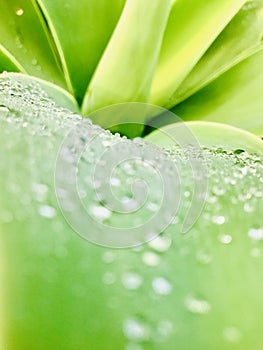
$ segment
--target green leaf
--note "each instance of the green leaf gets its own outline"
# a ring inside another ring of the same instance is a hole
[[[193,135],[193,139],[189,141],[189,145],[195,146],[196,140],[202,147],[211,148],[216,147],[231,151],[237,150],[241,152],[246,151],[252,153],[256,153],[263,154],[263,141],[255,135],[241,129],[233,127],[229,125],[211,122],[193,121],[194,122],[177,123],[168,125],[152,133],[145,138],[147,141],[163,148],[171,148],[176,142],[185,129],[189,130]]]
[[[141,247],[122,250],[105,248],[90,244],[75,233],[65,220],[58,206],[54,184],[54,171],[61,143],[70,129],[74,128],[79,117],[60,108],[48,97],[39,84],[17,82],[5,79],[3,74],[0,79],[0,150],[1,156],[0,171],[0,314],[1,344],[3,348],[15,350],[78,349],[112,350],[130,348],[156,349],[205,350],[262,349],[261,320],[263,311],[261,270],[263,265],[262,242],[263,235],[262,220],[262,158],[244,152],[240,154],[222,150],[203,150],[207,165],[208,189],[204,211],[187,235],[179,235],[185,209],[190,202],[194,189],[191,174],[186,164],[187,156],[176,148],[170,149],[170,155],[177,167],[181,182],[181,194],[180,209],[173,223],[160,237]],[[104,135],[108,135],[108,144],[117,137],[105,132],[92,151],[84,154],[77,163],[82,205],[91,204],[98,189],[96,180],[90,187],[89,176],[91,168],[99,164],[98,150],[107,151]],[[138,174],[126,165],[119,182],[112,178],[118,195],[130,191],[131,179],[136,179]],[[85,142],[81,134],[77,134],[71,141],[68,161],[70,165],[77,146]],[[151,196],[159,192],[160,186],[149,186],[147,195]],[[170,193],[176,199],[180,194],[172,186]],[[69,213],[74,209],[75,203],[68,203]],[[132,141],[123,140],[129,151]],[[92,233],[90,226],[84,226],[85,232]],[[114,224],[112,216],[104,225]],[[151,203],[153,217],[158,214]],[[96,126],[88,125],[88,131],[95,130]],[[104,166],[99,175],[105,176]],[[134,218],[143,218],[137,213]]]
[[[23,71],[23,68],[9,52],[0,44],[0,72],[7,71],[11,71],[16,72]]]
[[[21,71],[37,77],[51,81],[60,86],[65,87],[65,81],[54,51],[48,32],[46,31],[45,24],[37,7],[33,5],[32,1],[22,0],[12,0],[8,1],[0,1],[0,8],[1,17],[0,28],[0,44],[9,52],[12,57],[15,57],[15,64]]]
[[[170,8],[170,0],[152,0],[149,7],[149,1],[133,0],[128,0],[121,17],[110,41],[97,68],[87,91],[84,101],[82,110],[84,115],[102,107],[116,103],[127,102],[148,102],[153,73],[155,69],[158,57],[163,34]],[[102,126],[107,125],[108,121],[96,120]]]
[[[37,0],[37,1],[43,12],[59,52],[59,54],[68,86],[71,92],[74,93],[79,103],[81,102],[88,84],[102,54],[113,31],[121,13],[125,0],[78,0],[80,1],[70,0],[66,2],[62,0],[55,1],[51,0]]]
[[[262,98],[263,88],[263,74],[262,70],[263,50],[261,50],[232,68],[206,87],[201,90],[191,97],[172,109],[172,111],[184,120],[202,120],[220,122],[242,128],[261,136],[263,135],[263,102]]]
[[[154,104],[165,106],[174,92],[190,72],[212,43],[245,2],[245,0],[224,1],[213,0],[209,1],[205,0],[192,0],[188,1],[182,0],[176,0],[173,5],[165,32],[157,68],[153,82],[150,101]]]
[[[261,49],[262,49],[263,25],[263,1],[260,0],[256,2],[249,2],[243,6],[236,16],[232,20],[210,47],[183,82],[174,93],[166,105],[167,108],[170,108],[191,95],[214,80],[220,75],[232,67]]]
[[[36,85],[40,89],[44,91],[46,95],[43,99],[44,103],[46,99],[54,101],[58,106],[65,108],[69,111],[76,113],[78,112],[78,106],[76,101],[73,96],[63,89],[58,86],[51,83],[47,81],[30,76],[19,73],[2,73],[0,76],[0,81],[5,82],[10,86],[18,89],[18,92],[22,87],[22,91],[20,93],[23,98],[26,98],[28,94],[32,93],[32,87]],[[9,108],[13,109],[17,109],[17,103],[11,99]],[[30,106],[27,105],[26,109],[23,109],[22,103],[19,107],[24,113],[29,112],[30,114]],[[4,95],[4,91],[0,91],[0,106]],[[41,110],[41,101],[39,101],[38,109]],[[16,92],[9,92],[13,94],[10,96],[16,96]],[[8,90],[6,92],[8,97]]]

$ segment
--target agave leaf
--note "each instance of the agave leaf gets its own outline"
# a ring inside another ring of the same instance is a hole
[[[224,124],[200,121],[190,121],[190,122],[171,124],[164,127],[152,133],[144,138],[148,141],[163,148],[171,148],[182,132],[186,128],[194,135],[193,142],[197,140],[199,144],[203,147],[211,148],[216,147],[231,151],[237,150],[237,153],[244,151],[263,154],[263,141],[258,137],[253,134],[241,129]],[[190,145],[194,146],[194,143],[189,142]]]
[[[15,64],[19,69],[21,71],[40,78],[48,80],[63,87],[66,86],[64,78],[52,46],[49,35],[46,31],[45,24],[37,7],[35,7],[31,1],[24,0],[20,1],[16,0],[11,0],[9,1],[0,1],[0,8],[1,17],[0,28],[0,44],[9,52],[11,56],[15,58]]]
[[[59,147],[69,129],[75,126],[76,117],[64,110],[57,114],[59,108],[50,101],[41,99],[43,92],[35,85],[18,86],[14,81],[6,84],[1,75],[0,142],[1,161],[0,166],[0,280],[0,307],[1,345],[12,350],[79,349],[111,350],[140,347],[145,349],[216,350],[250,349],[261,350],[262,288],[260,273],[263,264],[262,245],[262,167],[261,158],[243,153],[239,154],[209,150],[205,152],[208,165],[209,190],[205,210],[190,232],[185,237],[178,234],[181,219],[180,214],[171,226],[160,237],[146,245],[136,249],[114,250],[93,245],[80,238],[65,221],[58,207],[54,186],[54,169]],[[187,186],[191,183],[183,160],[175,154],[175,161],[182,176],[182,207],[192,199]],[[92,163],[80,159],[80,179],[84,184]],[[30,109],[24,109],[25,104],[39,112],[32,119]],[[131,174],[121,177],[120,191]],[[78,135],[72,142],[72,147],[78,144]],[[155,192],[158,188],[149,188],[149,194]],[[9,95],[11,87],[15,92],[14,96]],[[177,193],[172,187],[171,192],[176,197]],[[11,103],[14,109],[7,111]]]
[[[190,72],[212,43],[245,2],[244,0],[227,1],[229,0],[219,1],[215,0],[209,1],[204,0],[198,1],[193,0],[189,1],[179,0],[174,2],[170,15],[164,36],[158,64],[153,83],[150,102],[154,104],[165,106],[174,92]]]
[[[43,103],[47,98],[49,101],[50,97],[57,105],[75,113],[79,112],[78,111],[78,106],[76,101],[72,95],[66,90],[62,88],[47,81],[37,78],[19,73],[5,73],[0,74],[0,81],[4,82],[5,81],[10,85],[14,87],[18,84],[17,89],[20,90],[23,86],[23,92],[20,93],[25,94],[24,99],[31,90],[31,87],[35,85],[42,89],[47,95],[45,97]],[[12,109],[16,109],[17,105],[12,103],[12,100],[11,98],[9,107]],[[1,100],[2,99],[1,92],[3,96],[5,91],[0,91],[0,104],[2,107]],[[24,107],[20,104],[20,108],[25,114],[26,110],[21,109]],[[26,109],[30,114],[30,107]],[[15,96],[15,92],[8,91],[11,93]],[[39,105],[39,110],[41,107]]]
[[[112,37],[101,59],[88,88],[84,101],[82,110],[85,115],[95,110],[115,103],[128,102],[147,102],[149,96],[153,73],[156,65],[163,34],[170,8],[170,0],[155,0],[151,1],[127,0],[124,10]],[[103,126],[107,121],[102,120],[99,124]]]
[[[19,72],[19,71],[23,72],[23,68],[9,52],[0,44],[0,72],[6,71]]]
[[[263,135],[263,114],[262,116],[263,104],[262,96],[263,90],[263,74],[262,70],[263,50],[261,50],[232,68],[218,78],[213,82],[177,106],[173,107],[173,112],[185,120],[202,120],[220,122],[242,128],[261,136]]]
[[[232,67],[261,49],[263,46],[262,42],[263,32],[263,0],[259,0],[254,2],[249,2],[243,6],[236,16],[231,21],[211,46],[171,97],[167,103],[166,107],[170,108],[181,101],[185,99],[215,79],[220,75]]]
[[[75,94],[78,101],[81,102],[92,75],[113,31],[121,13],[125,0],[114,0],[110,1],[106,0],[70,0],[66,2],[62,0],[55,1],[51,0],[37,0],[37,1],[43,12],[58,49],[64,72],[70,91]]]

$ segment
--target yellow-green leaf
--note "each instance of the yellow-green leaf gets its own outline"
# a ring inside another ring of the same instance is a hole
[[[202,120],[218,122],[228,124],[242,128],[261,136],[263,135],[263,72],[262,68],[263,56],[263,49],[232,68],[218,78],[213,82],[174,108],[172,111],[185,120]]]
[[[48,33],[46,29],[44,21],[38,8],[31,1],[25,0],[10,0],[6,1],[0,1],[0,13],[1,17],[0,26],[0,43],[16,60],[16,65],[19,69],[21,71],[40,78],[48,80],[63,87],[66,86],[64,78],[58,62]]]
[[[83,111],[86,115],[90,112],[102,107],[116,103],[127,102],[147,102],[149,96],[152,79],[158,58],[160,47],[170,8],[170,0],[128,0],[115,31],[108,45],[93,77],[84,100]]]
[[[10,71],[15,72],[23,71],[23,68],[11,54],[0,44],[0,72],[6,71]]]
[[[187,130],[194,136],[188,140],[190,146],[194,146],[198,143],[203,147],[212,148],[214,147],[221,148],[225,150],[234,151],[236,150],[245,151],[252,153],[256,153],[263,154],[263,141],[258,137],[253,134],[241,129],[224,124],[211,122],[198,121],[170,124],[152,133],[145,138],[147,141],[164,148],[171,148],[179,138],[181,134]]]
[[[242,7],[242,8],[220,35],[210,47],[205,54],[187,77],[171,97],[166,106],[168,108],[170,108],[179,102],[185,99],[215,79],[229,69],[240,62],[261,49],[263,46],[262,42],[263,32],[263,0],[259,0],[256,2],[249,2]]]
[[[121,13],[125,0],[70,0],[66,1],[62,0],[37,0],[37,1],[43,12],[59,52],[68,86],[70,91],[74,93],[80,103],[85,92],[90,79],[113,31]]]
[[[158,64],[153,83],[151,98],[152,103],[164,106],[168,102],[170,97],[186,77],[216,38],[245,2],[245,0],[220,0],[222,1],[214,0],[176,0],[173,5],[165,33]]]

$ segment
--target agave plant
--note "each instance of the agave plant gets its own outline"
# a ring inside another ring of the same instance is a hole
[[[0,346],[9,350],[75,349],[118,350],[223,349],[230,350],[263,349],[261,340],[263,236],[262,210],[263,144],[259,136],[263,136],[263,76],[261,64],[263,57],[263,0],[110,0],[10,0],[0,2],[1,21],[0,26],[0,146],[1,153],[0,176]],[[148,195],[140,202],[144,189],[138,177],[148,184]],[[114,209],[110,192],[122,203]],[[187,217],[194,218],[182,234]],[[87,221],[82,208],[94,219]],[[94,221],[102,226],[102,233],[93,225]],[[128,249],[114,249],[110,247],[134,246]],[[113,239],[115,230],[122,233]],[[104,190],[108,184],[112,192]],[[82,237],[101,245],[92,244]],[[110,128],[115,134],[103,129]]]

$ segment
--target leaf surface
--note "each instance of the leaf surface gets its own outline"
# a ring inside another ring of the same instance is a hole
[[[203,147],[210,148],[216,147],[231,151],[247,151],[247,152],[263,154],[263,141],[257,136],[241,129],[224,124],[211,122],[191,121],[190,122],[171,124],[164,127],[152,133],[144,138],[148,141],[163,148],[169,148],[174,145],[186,127],[193,135],[193,141],[188,143],[193,146],[196,141]]]
[[[44,21],[38,8],[32,1],[22,0],[11,0],[9,1],[0,1],[0,8],[1,19],[0,24],[0,44],[9,52],[11,56],[15,58],[16,66],[18,66],[20,71],[24,72],[37,77],[48,80],[62,87],[66,87],[65,81],[53,46],[51,38],[48,33]]]
[[[48,96],[39,83],[11,79],[0,75],[0,152],[1,156],[0,169],[0,312],[1,340],[4,348],[15,350],[75,349],[82,350],[89,348],[99,350],[111,350],[141,347],[146,349],[217,350],[249,349],[262,350],[261,321],[263,311],[261,270],[263,262],[262,245],[263,234],[262,221],[262,158],[245,152],[238,154],[230,151],[207,149],[203,154],[207,162],[208,190],[204,209],[196,223],[186,235],[179,234],[185,208],[191,202],[194,189],[193,182],[187,163],[187,156],[176,147],[170,150],[171,159],[175,162],[181,181],[180,190],[171,187],[169,192],[175,200],[181,195],[180,208],[173,223],[160,236],[141,247],[121,250],[97,246],[81,238],[66,221],[59,208],[54,183],[54,170],[56,166],[58,151],[69,130],[75,127],[79,117],[62,109]],[[99,165],[99,148],[103,153],[116,137],[100,129],[103,137],[98,139],[92,152],[84,152],[78,163],[71,163],[77,146],[90,141],[80,133],[71,139],[67,161],[78,170],[79,194],[88,214],[98,189],[97,176],[94,182],[90,182],[90,170]],[[131,179],[137,179],[138,173],[130,166],[130,151],[121,172],[111,178],[111,188],[120,200],[131,193]],[[147,219],[146,212],[158,217],[158,208],[146,198],[147,205],[141,217],[139,211],[131,216],[131,222],[127,221],[128,214],[124,214],[121,224],[130,223],[139,226],[138,219]],[[151,182],[153,176],[149,169],[154,164],[148,164],[145,180],[150,180],[148,198],[153,198],[162,187]],[[112,215],[103,224],[110,226],[116,225],[116,216]],[[122,138],[122,144],[132,152],[131,142]],[[84,225],[84,231],[98,235],[90,226]],[[105,178],[106,161],[98,174]],[[68,212],[72,212],[77,205],[73,202],[68,204]],[[97,128],[88,123],[88,132]],[[110,158],[113,167],[118,165]],[[64,196],[66,192],[60,191],[60,196]]]
[[[171,97],[166,106],[168,108],[170,108],[179,102],[185,99],[203,87],[207,85],[212,81],[235,65],[262,49],[263,25],[263,0],[258,0],[253,2],[249,2],[244,5],[238,13],[231,21],[211,46]]]
[[[173,5],[165,32],[159,59],[152,86],[150,103],[165,106],[174,92],[180,85],[200,59],[208,48],[245,2],[245,0],[237,0],[231,1],[225,0],[221,1],[213,0],[209,1],[205,0],[190,0],[186,2],[185,0],[176,0]]]
[[[112,37],[95,72],[87,91],[83,105],[84,116],[97,109],[117,103],[128,102],[147,102],[149,96],[152,78],[157,62],[160,47],[170,8],[170,0],[155,0],[151,1],[131,0],[127,0],[124,10]],[[104,126],[104,122],[101,120],[100,125]],[[106,126],[109,121],[105,120]],[[144,116],[141,117],[143,122]]]
[[[76,97],[80,104],[88,84],[102,54],[113,31],[121,13],[125,0],[71,0],[67,1],[61,0],[56,1],[52,0],[37,0],[37,1],[43,12],[58,50],[69,89]]]
[[[184,120],[202,120],[218,122],[232,125],[247,130],[260,136],[263,136],[263,102],[262,98],[263,90],[263,73],[262,69],[263,53],[263,49],[232,68],[226,72],[209,85],[205,87],[194,95],[172,109],[174,113]]]

